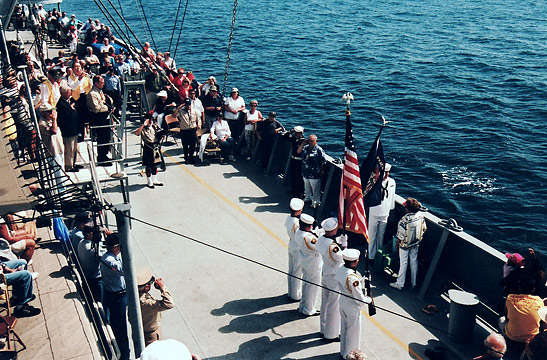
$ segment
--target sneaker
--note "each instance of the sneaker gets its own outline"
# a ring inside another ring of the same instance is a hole
[[[155,188],[154,184],[147,184],[147,187],[151,189],[154,189]]]
[[[393,282],[395,283],[390,283],[390,285],[391,287],[397,289],[397,290],[401,290],[404,288],[401,286],[397,284],[399,283]]]
[[[34,280],[38,278],[39,276],[39,272],[31,272],[32,278]]]
[[[14,316],[18,318],[26,317],[30,317],[38,315],[41,313],[41,309],[33,307],[27,303],[28,304],[24,304],[20,309],[16,308],[13,313]]]

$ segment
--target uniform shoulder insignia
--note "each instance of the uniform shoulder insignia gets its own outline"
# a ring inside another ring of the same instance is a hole
[[[312,236],[311,242],[312,244],[316,244],[317,242],[317,238],[313,237]]]
[[[359,281],[354,281],[353,284],[354,287],[358,287],[359,285]]]
[[[339,252],[340,248],[338,246],[334,246],[332,250],[335,254],[336,253]]]

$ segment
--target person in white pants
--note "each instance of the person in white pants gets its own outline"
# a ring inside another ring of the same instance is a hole
[[[341,357],[345,359],[352,350],[360,350],[361,328],[361,309],[372,301],[370,297],[364,295],[363,290],[363,284],[364,280],[356,273],[356,268],[359,261],[360,251],[356,249],[346,249],[342,251],[342,256],[344,261],[344,265],[338,268],[335,275],[339,292],[348,296],[340,296],[340,301],[339,305],[341,320],[340,351]]]
[[[298,312],[306,316],[319,315],[320,312],[317,308],[317,304],[319,288],[316,284],[319,284],[321,276],[322,259],[316,247],[317,241],[317,236],[312,231],[312,226],[315,220],[312,216],[305,214],[301,214],[300,219],[300,227],[296,232],[295,239],[300,248],[302,263],[303,280],[305,280],[302,287],[302,297],[299,305]]]
[[[368,253],[369,260],[374,260],[377,250],[383,248],[384,235],[390,211],[395,208],[395,198],[396,184],[395,180],[389,177],[390,171],[392,166],[388,163],[385,164],[384,177],[382,183],[382,199],[380,204],[375,206],[370,207],[369,212],[368,232],[369,236]]]
[[[302,296],[302,283],[301,279],[302,275],[302,269],[300,255],[300,248],[295,239],[295,234],[299,227],[299,220],[304,204],[304,200],[297,198],[292,198],[290,204],[291,214],[286,217],[285,226],[289,237],[288,254],[288,273],[294,276],[288,276],[288,297],[295,301],[299,301]]]
[[[325,233],[319,237],[317,247],[323,259],[322,278],[322,284],[324,287],[322,290],[320,320],[320,332],[326,340],[334,340],[339,338],[340,332],[340,318],[339,303],[340,295],[336,292],[328,290],[337,290],[338,288],[335,276],[336,270],[343,265],[343,261],[341,253],[343,248],[347,247],[347,235],[336,236],[338,228],[338,221],[336,217],[332,217],[322,221],[321,226]]]
[[[417,278],[418,262],[417,258],[419,245],[427,228],[423,215],[420,213],[421,205],[415,198],[409,198],[403,203],[406,213],[401,219],[398,224],[397,237],[397,243],[399,250],[400,267],[396,282],[390,284],[391,287],[400,290],[404,288],[408,264],[410,264],[411,274],[411,280],[412,288],[416,287]]]

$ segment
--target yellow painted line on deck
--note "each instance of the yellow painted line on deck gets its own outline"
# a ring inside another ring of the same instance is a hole
[[[164,157],[168,158],[177,165],[198,182],[206,188],[217,197],[221,199],[226,203],[231,206],[258,226],[282,245],[286,248],[288,248],[288,244],[280,238],[274,233],[270,230],[264,225],[244,210],[237,204],[230,200],[217,190],[212,187],[194,173],[186,166],[185,166],[173,157],[164,153]]]
[[[286,243],[264,225],[244,210],[237,204],[230,200],[217,190],[212,187],[190,170],[189,168],[178,161],[173,157],[164,153],[163,155],[168,158],[174,163],[184,170],[184,171],[217,197],[221,199],[240,213],[249,219],[286,248],[288,248],[288,244]],[[371,322],[379,329],[396,343],[406,350],[418,360],[424,360],[417,353],[408,347],[408,345],[398,338],[390,331],[379,322],[371,317],[366,312],[362,311],[370,322]]]

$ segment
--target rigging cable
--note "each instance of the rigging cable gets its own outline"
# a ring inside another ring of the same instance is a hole
[[[179,13],[182,0],[179,0],[179,4],[178,5],[174,23],[170,40],[169,45],[168,51],[170,52],[171,50],[172,41],[174,36],[174,34],[176,27],[177,22]]]
[[[125,16],[123,12],[123,8],[121,4],[121,0],[118,0],[118,5],[120,9],[121,13],[121,14],[125,19]],[[126,32],[128,32],[127,27],[126,25]]]
[[[141,25],[144,32],[145,40],[148,41],[149,41],[148,34],[146,30],[145,24],[144,21],[143,15],[141,12],[141,10],[138,5],[137,0],[135,0],[135,6],[139,15],[141,21]]]
[[[146,26],[150,35],[150,37],[154,48],[158,53],[158,49],[156,45],[155,40],[151,31],[147,17],[144,11],[144,8],[141,0],[138,0],[139,3],[144,17],[145,23],[146,21]]]
[[[103,0],[94,0],[95,3],[101,12],[110,23],[117,33],[122,37],[124,42],[126,42],[128,46],[133,46],[128,35],[124,32],[123,31],[117,22],[110,13],[102,1]]]
[[[233,35],[235,26],[236,16],[237,10],[238,0],[234,0],[233,13],[231,28],[229,39],[225,69],[224,77],[224,81],[222,90],[222,94],[224,97],[225,93],[228,75],[230,59],[231,55],[231,51],[233,39]]]
[[[288,273],[287,272],[266,264],[224,249],[189,236],[161,226],[134,217],[121,212],[122,215],[130,219],[152,227],[175,235],[216,250],[254,264],[282,274],[288,276],[295,278],[307,283],[335,293],[362,303],[367,304],[361,300],[333,289],[327,287],[310,281]],[[440,332],[451,335],[447,330],[441,329],[412,318],[410,317],[382,307],[375,305],[376,308],[388,313],[413,322]],[[113,210],[111,205],[106,207],[113,212],[118,213],[114,210]]]
[[[181,23],[175,49],[173,57],[174,59],[177,52],[180,39],[184,22],[186,13],[187,12],[188,0],[186,0],[185,9],[184,7],[183,17]]]

